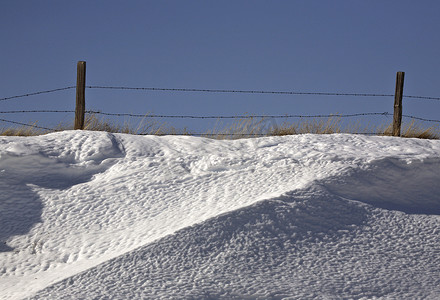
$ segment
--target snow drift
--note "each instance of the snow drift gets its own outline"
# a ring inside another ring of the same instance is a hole
[[[345,135],[306,135],[222,141],[191,137],[161,137],[70,131],[29,138],[0,137],[0,289],[4,299],[18,299],[26,297],[60,299],[83,298],[152,298],[228,299],[375,298],[440,298],[440,217],[440,141]]]

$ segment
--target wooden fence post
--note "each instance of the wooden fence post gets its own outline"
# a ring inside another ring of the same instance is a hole
[[[397,72],[396,79],[395,99],[394,104],[393,128],[393,136],[400,136],[401,134],[401,130],[402,108],[402,99],[403,95],[404,77],[405,73],[403,72]]]
[[[77,75],[76,98],[75,120],[74,129],[78,129],[82,130],[84,127],[85,104],[85,91],[86,69],[86,61],[78,61],[77,66]]]

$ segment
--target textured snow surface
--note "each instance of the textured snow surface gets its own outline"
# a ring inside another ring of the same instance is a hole
[[[98,132],[67,131],[36,137],[0,137],[0,299],[33,299],[269,299],[412,298],[439,299],[440,292],[440,141],[345,135],[305,135],[222,141],[191,137],[172,137],[136,136]]]

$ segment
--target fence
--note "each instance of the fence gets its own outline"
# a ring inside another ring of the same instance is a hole
[[[393,115],[393,121],[392,136],[401,136],[401,131],[402,117],[428,122],[433,122],[440,123],[440,120],[428,119],[402,114],[402,108],[403,98],[408,98],[440,101],[440,97],[411,96],[403,94],[404,78],[405,72],[397,72],[396,77],[396,81],[395,94],[361,93],[343,93],[321,92],[281,91],[235,90],[213,89],[164,88],[144,87],[103,86],[86,86],[86,62],[80,60],[77,65],[77,85],[49,90],[2,98],[0,98],[0,101],[4,101],[19,98],[67,90],[76,88],[76,104],[75,111],[65,110],[22,110],[0,111],[0,114],[33,113],[75,113],[74,125],[74,129],[82,130],[84,127],[85,114],[90,113],[111,116],[147,117],[154,118],[175,118],[198,119],[240,119],[251,118],[248,116],[204,116],[182,115],[155,115],[120,113],[109,113],[97,111],[86,110],[85,103],[85,89],[137,90],[148,91],[196,92],[201,93],[231,93],[256,94],[306,95],[327,96],[377,97],[394,97],[394,109],[393,114],[386,112],[360,113],[352,114],[339,114],[336,116],[340,118],[377,115],[389,116]],[[252,118],[262,118],[270,119],[281,118],[325,118],[334,117],[334,114],[324,115],[253,115]],[[50,131],[57,131],[50,128],[27,124],[4,119],[0,118],[0,121],[24,126],[28,126]]]

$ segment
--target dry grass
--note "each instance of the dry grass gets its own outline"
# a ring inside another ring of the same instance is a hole
[[[330,117],[332,118],[324,119],[301,120],[295,123],[288,122],[286,121],[279,126],[274,128],[270,130],[269,135],[278,136],[286,135],[303,134],[309,133],[316,134],[328,134],[346,132],[350,132],[347,127],[343,129],[341,126],[341,118],[335,117]]]
[[[373,135],[386,136],[392,136],[392,124],[384,124],[376,126],[366,125],[355,123],[343,125],[342,119],[337,116],[324,119],[301,119],[297,122],[284,122],[279,126],[272,120],[268,120],[252,117],[240,119],[230,125],[225,126],[218,122],[214,128],[201,135],[203,136],[216,139],[236,139],[263,136],[277,136],[303,134],[309,133],[316,134],[349,133],[373,133]],[[192,135],[192,133],[186,129],[177,129],[163,122],[159,122],[146,116],[140,121],[136,127],[131,127],[130,123],[116,124],[111,120],[103,118],[98,118],[95,114],[91,114],[86,117],[84,130],[103,131],[115,133],[124,133],[140,135]],[[430,127],[425,127],[421,124],[417,123],[414,120],[410,123],[404,124],[401,131],[401,136],[408,138],[435,139],[440,139],[440,128],[432,126]],[[16,128],[6,128],[0,129],[0,135],[7,136],[32,136],[45,134],[49,131],[33,127],[36,123]],[[60,124],[54,129],[58,131],[69,130],[73,129],[73,124]]]
[[[362,125],[359,123],[354,123],[343,126],[342,121],[340,117],[335,116],[327,119],[316,120],[316,119],[301,121],[297,123],[291,123],[285,122],[279,127],[272,130],[268,135],[287,135],[311,133],[316,134],[349,133],[371,133],[372,135],[385,136],[392,136],[392,124],[378,125]],[[408,138],[433,139],[440,139],[440,128],[435,126],[426,127],[412,120],[412,122],[403,125],[401,131],[401,137]]]
[[[239,119],[230,125],[225,128],[219,121],[216,125],[215,128],[204,133],[202,136],[217,139],[237,139],[254,137],[263,136],[267,135],[266,123],[264,119],[258,119],[251,117],[247,118]]]
[[[35,123],[29,124],[29,126],[23,126],[16,128],[1,128],[0,131],[0,136],[33,136],[40,135],[48,133],[48,131],[34,127],[34,126],[38,126],[37,125],[36,121]]]
[[[131,127],[130,122],[126,122],[122,125],[118,124],[114,124],[112,120],[106,119],[105,118],[99,119],[95,114],[91,114],[87,116],[85,121],[84,130],[97,131],[103,131],[115,133],[124,133],[138,135],[188,135],[189,133],[186,129],[180,130],[168,125],[164,122],[158,122],[151,118],[147,115],[140,121],[136,127]]]
[[[146,116],[140,121],[136,127],[132,127],[129,122],[124,122],[123,125],[114,123],[112,120],[104,118],[99,118],[94,114],[88,114],[85,119],[84,126],[84,130],[97,131],[103,131],[115,133],[123,133],[141,135],[167,135],[171,134],[176,135],[178,134],[183,135],[188,135],[189,133],[186,129],[180,130],[168,125],[163,122],[158,122]],[[16,128],[4,128],[0,129],[0,136],[35,136],[49,133],[50,131],[33,127],[38,125],[35,122],[27,126],[23,126]],[[74,125],[69,123],[61,123],[54,128],[55,131],[73,130]]]
[[[438,126],[424,127],[420,124],[412,120],[411,122],[402,126],[401,131],[401,137],[409,138],[432,139],[440,139],[440,129]],[[382,128],[380,135],[392,136],[392,124]]]

